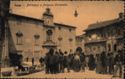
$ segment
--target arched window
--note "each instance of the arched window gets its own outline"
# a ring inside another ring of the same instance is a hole
[[[40,37],[40,35],[36,34],[34,36],[35,41],[35,45],[38,45],[39,44],[38,40]]]
[[[46,41],[47,40],[48,41],[52,40],[52,34],[53,34],[52,30],[48,30],[46,31],[47,37]]]
[[[81,47],[77,47],[76,50],[77,51],[81,53],[83,52],[81,51],[83,51]]]
[[[70,28],[69,31],[70,32],[73,30]]]
[[[62,44],[62,40],[64,39],[60,36],[58,37],[59,45],[60,47]]]
[[[59,41],[62,41],[63,38],[60,36],[58,38]]]
[[[61,27],[58,27],[59,30],[61,30]]]
[[[71,38],[69,38],[69,41],[72,42],[74,40]]]
[[[17,41],[17,45],[22,45],[23,43],[22,39],[23,41],[23,33],[20,31],[19,30],[16,34]]]

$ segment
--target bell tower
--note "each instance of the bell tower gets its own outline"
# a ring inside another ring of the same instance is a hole
[[[44,25],[52,26],[53,24],[53,17],[54,17],[50,9],[51,8],[46,8],[46,10],[43,14]]]

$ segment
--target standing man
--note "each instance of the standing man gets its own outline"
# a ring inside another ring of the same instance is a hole
[[[59,49],[59,55],[60,53],[59,62],[59,69],[62,74],[64,71],[64,63],[63,65],[64,61],[63,63],[64,59],[63,52],[62,53],[61,49]]]
[[[122,70],[123,58],[123,53],[120,49],[115,57],[115,67],[114,76],[112,77],[116,77],[117,75],[118,72],[118,75],[120,77],[122,77]],[[118,71],[118,69],[119,70],[119,74]]]
[[[32,67],[34,64],[34,58],[32,58]]]
[[[80,56],[81,66],[81,70],[84,71],[85,71],[85,56],[83,51],[81,54],[80,52]]]

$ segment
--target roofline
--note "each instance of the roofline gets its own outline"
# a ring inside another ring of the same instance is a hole
[[[74,26],[73,26],[60,23],[53,23],[56,25],[64,26],[74,28],[78,28]]]
[[[43,22],[43,20],[41,19],[39,19],[31,17],[21,15],[10,13],[9,12],[9,17],[13,16],[16,17],[27,19],[30,19],[31,20]]]
[[[106,27],[105,25],[104,27],[100,27],[96,28],[88,29],[83,30],[83,32],[94,30],[99,29]]]
[[[43,20],[41,19],[39,19],[31,17],[21,15],[10,13],[9,12],[9,17],[13,16],[16,17],[27,19],[36,21],[43,22]],[[63,26],[67,27],[76,28],[75,26],[68,25],[59,23],[55,23],[53,24]]]
[[[104,28],[112,24],[115,24],[113,23],[109,24],[102,27],[93,28],[89,29],[88,28],[91,27],[91,25],[95,24],[97,23],[93,23],[87,26],[89,27],[87,28],[88,29],[83,30],[84,32],[87,31],[98,29]],[[111,19],[114,20],[119,20],[120,22],[119,18],[115,18],[117,19]],[[101,22],[105,22],[107,21],[103,21]],[[109,21],[111,20],[106,20]],[[116,22],[115,21],[115,23],[116,23]]]

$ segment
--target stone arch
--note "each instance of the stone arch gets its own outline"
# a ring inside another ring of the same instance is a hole
[[[83,51],[81,47],[77,47],[76,50],[77,51],[82,52]]]

